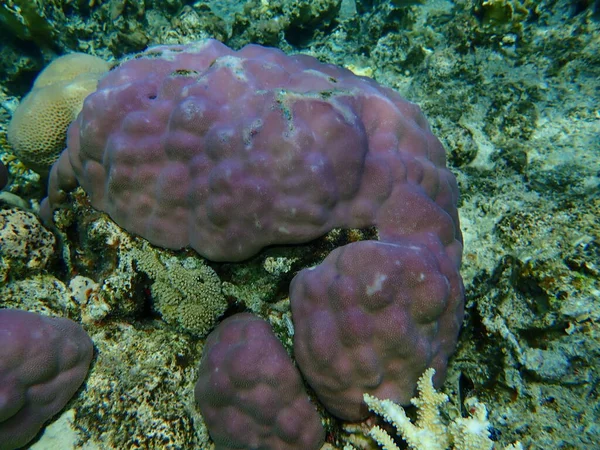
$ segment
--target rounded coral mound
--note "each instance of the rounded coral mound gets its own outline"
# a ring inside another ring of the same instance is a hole
[[[265,448],[286,450],[318,450],[324,442],[324,431],[315,408],[310,402],[304,389],[300,375],[268,323],[260,318],[248,313],[241,313],[226,319],[208,336],[199,370],[199,379],[195,387],[195,399],[201,410],[217,449]]]
[[[80,325],[68,319],[47,317],[32,312],[10,309],[0,309],[0,450],[10,450],[22,447],[36,435],[45,422],[61,410],[80,387],[87,375],[93,354],[93,342]]]
[[[93,206],[108,213],[118,224],[160,246],[177,249],[189,245],[209,259],[235,261],[250,257],[268,244],[308,242],[335,227],[365,227],[386,220],[406,221],[408,212],[394,208],[396,184],[408,182],[420,184],[445,215],[444,244],[458,246],[460,237],[455,203],[458,196],[455,179],[445,167],[445,152],[439,141],[432,135],[418,107],[370,79],[356,76],[344,68],[321,63],[304,55],[288,56],[276,49],[250,45],[236,52],[212,39],[193,45],[154,47],[117,67],[100,81],[97,91],[87,98],[82,111],[68,131],[68,146],[50,178],[49,194],[52,204],[61,202],[60,187],[73,187],[74,176],[89,194]],[[392,233],[404,232],[385,226]],[[404,227],[410,232],[416,223]]]
[[[290,288],[292,313],[294,324],[294,351],[296,360],[304,376],[327,409],[336,416],[349,420],[358,420],[368,416],[368,409],[363,400],[364,392],[408,405],[420,375],[430,366],[438,370],[436,378],[438,382],[444,379],[447,361],[455,346],[456,337],[462,321],[462,286],[455,268],[439,266],[444,259],[425,246],[364,241],[350,244],[334,250],[317,268],[301,271],[294,279]],[[438,247],[438,253],[444,250]]]
[[[8,130],[8,139],[16,156],[28,167],[40,173],[47,173],[65,147],[66,141],[66,131],[69,125],[77,116],[81,109],[85,97],[95,90],[99,78],[110,69],[110,64],[97,57],[80,53],[72,53],[56,59],[39,74],[30,93],[22,99],[11,120]]]

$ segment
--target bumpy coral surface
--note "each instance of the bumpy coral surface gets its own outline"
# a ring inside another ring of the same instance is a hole
[[[217,449],[235,449],[264,448],[296,450],[315,450],[320,448],[324,440],[324,431],[315,408],[310,402],[304,389],[300,375],[268,323],[260,318],[248,313],[241,313],[226,319],[209,336],[204,349],[199,371],[199,379],[195,388],[195,397]]]
[[[380,224],[382,237],[434,230],[452,251],[452,256],[459,260],[461,247],[455,206],[457,190],[454,178],[445,168],[444,148],[430,132],[418,107],[370,79],[358,77],[344,68],[323,64],[308,56],[288,56],[279,50],[250,45],[236,52],[211,39],[194,45],[154,47],[119,66],[100,81],[97,91],[85,100],[83,110],[68,131],[68,147],[52,170],[49,193],[53,205],[61,201],[60,188],[71,188],[77,180],[90,195],[93,206],[107,212],[120,225],[154,243],[171,249],[190,245],[208,259],[234,261],[249,257],[268,244],[306,242],[337,226],[358,227]]]
[[[85,379],[93,354],[92,341],[81,326],[70,320],[62,318],[52,318],[25,311],[9,309],[1,309],[0,314],[0,450],[12,450],[24,445],[36,435],[45,422],[62,409],[74,394]]]
[[[333,251],[317,268],[304,270],[294,278],[291,287],[291,305],[295,331],[294,338],[295,357],[303,374],[322,402],[331,413],[344,419],[355,420],[366,417],[369,411],[363,401],[363,393],[366,392],[404,404],[409,403],[420,374],[430,365],[440,370],[438,382],[444,378],[447,361],[455,346],[456,335],[461,323],[462,294],[460,281],[454,269],[441,267],[435,253],[423,246],[364,241],[347,245]]]
[[[102,79],[96,92],[86,99],[82,112],[69,128],[67,148],[51,172],[45,213],[64,199],[64,191],[80,183],[90,196],[92,206],[107,212],[118,224],[157,245],[172,248],[190,246],[210,260],[239,261],[254,255],[265,245],[303,243],[338,227],[353,228],[377,227],[379,242],[365,241],[331,255],[322,265],[300,274],[291,287],[290,295],[295,306],[294,321],[299,330],[295,340],[300,368],[328,408],[341,417],[357,419],[368,413],[361,396],[365,391],[406,403],[413,395],[418,376],[427,366],[434,366],[442,378],[462,321],[463,289],[458,270],[463,249],[456,206],[458,195],[456,180],[446,167],[444,148],[431,132],[418,107],[372,80],[304,55],[288,56],[279,50],[249,45],[236,52],[213,39],[194,44],[154,47],[122,64]],[[306,331],[311,320],[319,324],[318,330]],[[337,283],[340,277],[351,283],[352,289]],[[363,317],[368,325],[356,323]]]

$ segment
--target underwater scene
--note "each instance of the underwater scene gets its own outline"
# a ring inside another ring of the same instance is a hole
[[[227,450],[437,450],[600,449],[600,0],[0,0],[0,450],[206,449]]]

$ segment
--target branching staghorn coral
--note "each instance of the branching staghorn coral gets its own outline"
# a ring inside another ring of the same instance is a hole
[[[490,438],[489,424],[486,407],[475,398],[469,399],[466,404],[470,416],[466,418],[460,417],[447,423],[443,421],[440,412],[442,406],[448,402],[448,396],[435,390],[432,379],[435,372],[434,368],[429,368],[423,374],[419,380],[417,387],[419,396],[410,400],[417,409],[417,422],[412,423],[401,406],[387,399],[382,400],[368,394],[364,394],[364,399],[370,409],[395,427],[402,438],[412,450],[494,450],[494,443]],[[368,434],[385,450],[400,450],[397,445],[389,434],[379,426],[374,426]],[[504,450],[522,450],[522,445],[518,442],[504,447]],[[345,446],[349,450],[351,447]]]

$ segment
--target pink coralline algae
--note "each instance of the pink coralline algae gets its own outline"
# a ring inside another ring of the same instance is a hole
[[[21,447],[34,438],[46,421],[56,414],[65,406],[81,385],[86,377],[93,354],[93,343],[81,326],[68,319],[46,317],[35,313],[11,309],[0,309],[0,450],[11,450]]]
[[[392,90],[346,70],[303,55],[288,56],[278,50],[249,44],[237,52],[214,40],[186,45],[153,47],[121,64],[99,82],[98,90],[85,100],[82,112],[68,130],[68,146],[51,172],[48,199],[43,208],[46,214],[64,200],[65,192],[79,183],[88,193],[93,206],[108,213],[119,225],[157,245],[174,249],[190,246],[203,256],[214,261],[238,261],[251,257],[267,245],[304,243],[337,228],[376,228],[379,240],[358,242],[334,251],[321,265],[300,272],[291,285],[292,316],[297,331],[293,341],[300,370],[325,406],[340,417],[359,420],[368,412],[359,397],[364,391],[405,403],[414,393],[416,380],[426,367],[435,366],[438,385],[443,379],[447,360],[455,347],[463,313],[463,288],[459,270],[463,246],[457,210],[458,190],[455,178],[446,167],[445,150],[430,130],[421,110]]]
[[[252,314],[242,313],[226,319],[210,335],[205,346],[199,371],[199,379],[195,387],[195,398],[218,450],[239,449],[315,450],[320,448],[324,441],[324,431],[315,407],[310,403],[298,371],[266,321]]]

